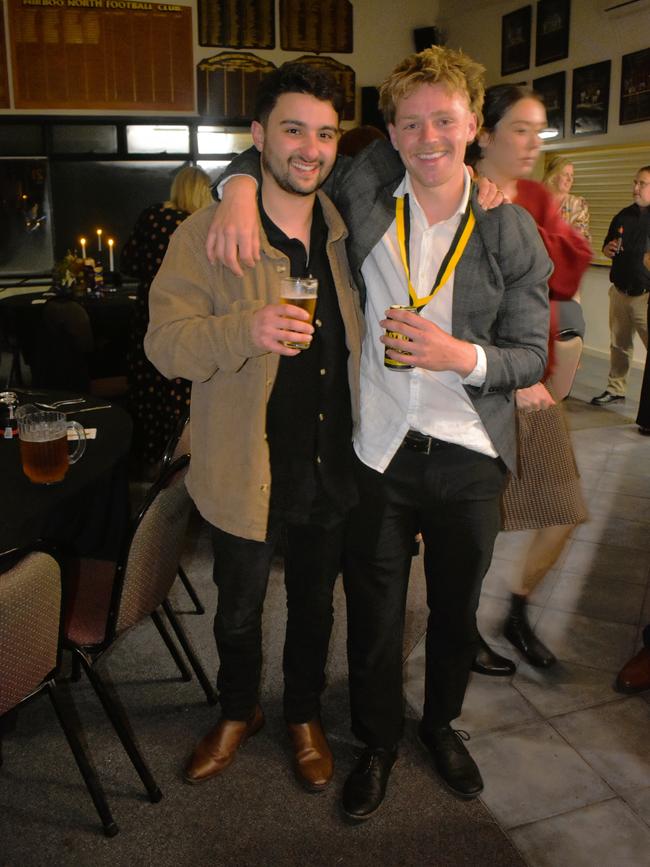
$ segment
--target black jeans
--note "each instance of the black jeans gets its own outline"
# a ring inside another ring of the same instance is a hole
[[[333,617],[332,598],[334,584],[340,568],[343,528],[342,522],[332,530],[313,525],[275,525],[264,543],[243,539],[213,528],[214,579],[219,589],[214,631],[220,662],[217,683],[223,714],[226,719],[240,720],[249,719],[258,701],[262,660],[262,613],[272,558],[281,536],[283,540],[285,581],[287,596],[287,623],[283,660],[284,682],[284,711],[287,722],[298,723],[306,722],[319,715],[321,693],[325,685],[325,668]]]
[[[427,455],[400,448],[383,475],[357,461],[360,503],[351,516],[344,574],[348,615],[348,649],[352,727],[355,736],[371,747],[392,747],[400,740],[403,724],[402,672],[404,615],[414,533],[421,530],[425,546],[424,560],[429,614],[426,642],[425,702],[422,721],[427,728],[448,723],[460,713],[478,637],[475,618],[482,580],[490,564],[494,541],[500,526],[499,499],[506,476],[503,462],[453,444],[444,444]]]

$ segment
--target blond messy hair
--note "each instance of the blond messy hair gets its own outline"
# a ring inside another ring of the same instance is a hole
[[[476,115],[479,129],[483,123],[482,108],[485,90],[484,75],[486,69],[461,51],[438,46],[434,46],[409,56],[398,65],[380,87],[380,96],[379,105],[386,123],[394,124],[398,101],[410,95],[414,89],[423,84],[444,84],[450,92],[461,92],[468,100],[470,111]]]
[[[169,201],[165,202],[165,206],[190,213],[190,214],[212,202],[210,177],[200,167],[188,166],[178,172],[172,183]]]

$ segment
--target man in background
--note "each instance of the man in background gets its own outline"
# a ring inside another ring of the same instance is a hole
[[[648,343],[648,295],[650,288],[650,166],[644,166],[638,170],[633,183],[634,203],[620,211],[612,220],[602,248],[604,255],[611,259],[609,299],[610,353],[610,368],[606,390],[591,400],[592,405],[603,406],[625,400],[630,365],[633,355],[633,334],[638,334],[647,351]]]

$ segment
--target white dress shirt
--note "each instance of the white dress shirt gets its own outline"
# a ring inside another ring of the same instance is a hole
[[[384,366],[384,346],[378,338],[386,332],[379,325],[390,305],[410,305],[407,279],[398,248],[396,225],[394,221],[364,261],[361,270],[367,289],[365,316],[366,328],[361,361],[361,421],[354,440],[355,451],[362,462],[380,472],[385,471],[409,428],[496,458],[497,453],[463,385],[481,386],[485,380],[487,361],[483,348],[475,344],[478,364],[465,380],[456,372],[414,368],[409,370],[389,369]],[[409,193],[410,215],[410,258],[411,280],[418,297],[426,297],[431,291],[441,264],[448,251],[469,200],[470,178],[466,169],[464,191],[456,213],[448,219],[430,226],[412,188],[408,172],[394,194],[395,198]],[[452,333],[452,309],[454,273],[419,314],[448,333]]]

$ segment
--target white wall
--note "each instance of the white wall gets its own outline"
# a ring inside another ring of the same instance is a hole
[[[528,81],[564,70],[567,75],[565,123],[570,128],[570,115],[572,72],[574,68],[609,59],[612,61],[608,131],[605,135],[573,137],[569,131],[559,143],[547,145],[548,150],[568,146],[584,147],[626,143],[647,143],[650,163],[650,122],[618,126],[622,55],[650,47],[650,6],[616,17],[602,13],[603,0],[572,0],[571,9],[569,56],[565,59],[539,67],[532,66],[529,70],[501,77],[501,20],[503,15],[527,5],[525,0],[467,0],[461,5],[455,0],[440,0],[440,22],[447,35],[447,43],[450,47],[461,48],[486,66],[488,83]],[[587,325],[585,350],[594,354],[609,355],[608,302],[608,270],[601,267],[591,267],[582,282],[581,299]],[[641,366],[645,360],[645,350],[640,341],[635,339],[635,365]],[[535,19],[536,1],[528,0],[533,9],[531,61],[534,65]],[[603,239],[594,237],[594,245],[600,245]]]

